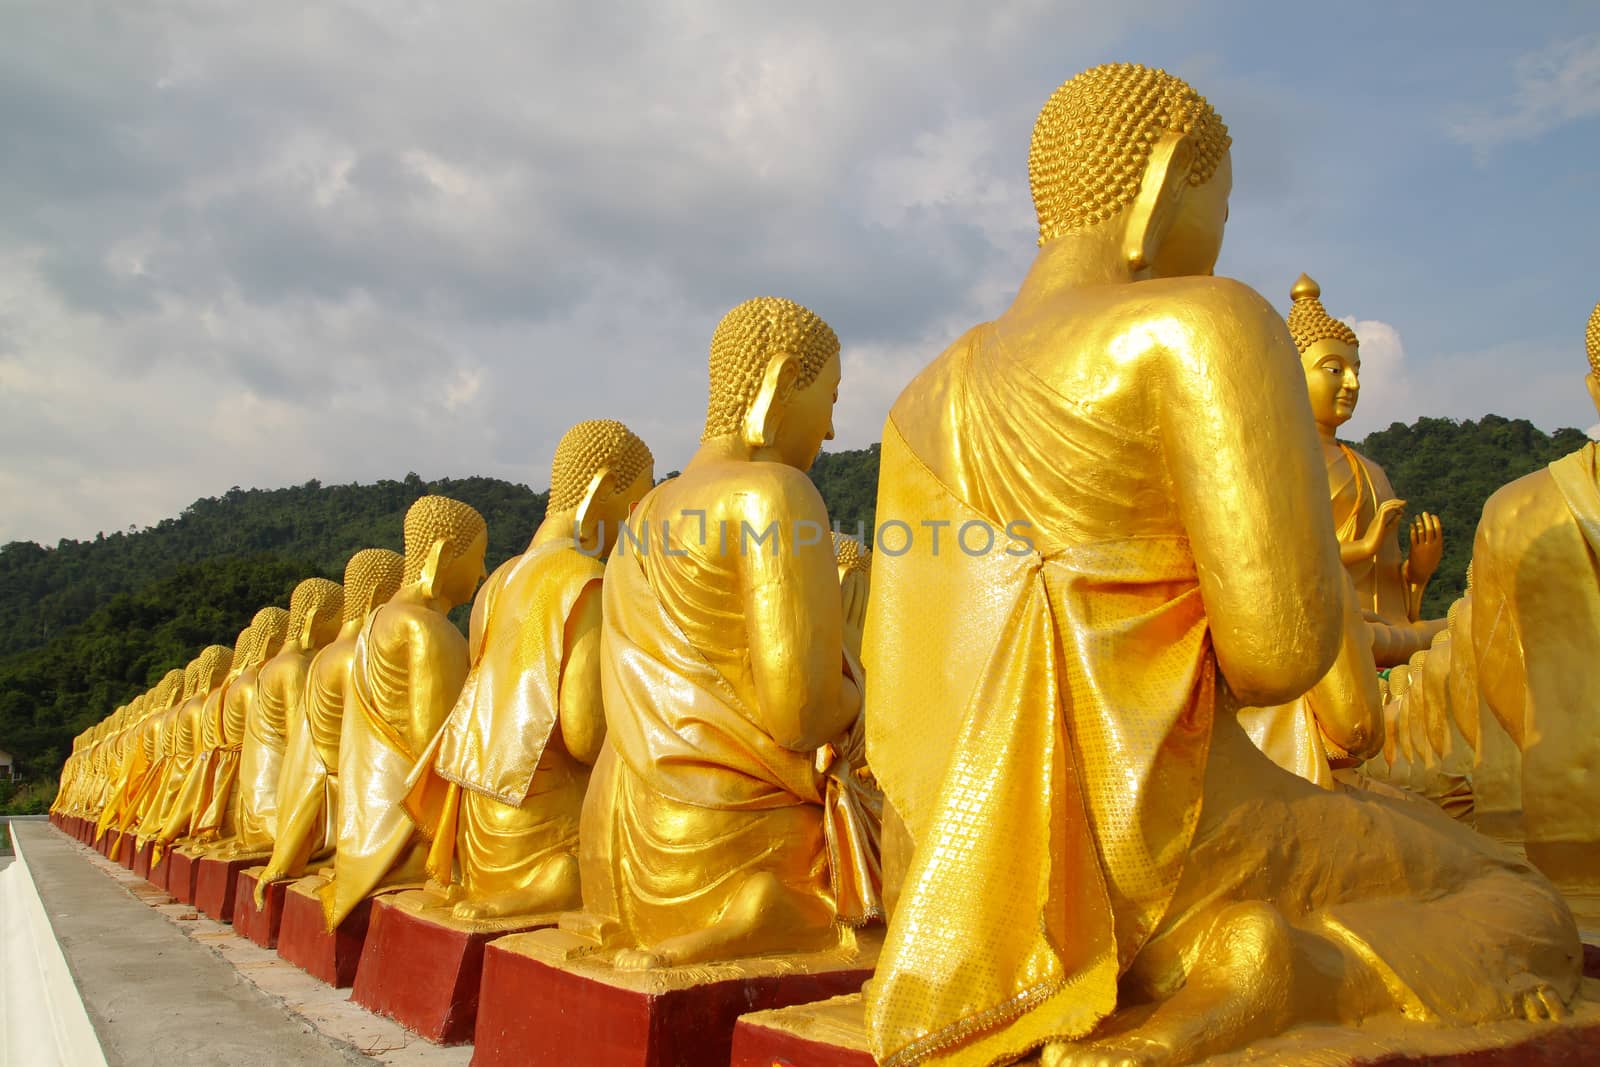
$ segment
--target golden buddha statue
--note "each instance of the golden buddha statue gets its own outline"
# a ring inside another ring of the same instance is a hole
[[[155,699],[146,707],[146,724],[142,742],[146,770],[132,794],[123,816],[122,831],[134,831],[141,848],[150,833],[149,826],[154,817],[151,812],[165,792],[166,772],[172,758],[168,744],[173,710],[181,702],[186,681],[186,670],[175,668],[166,674],[155,690]]]
[[[1444,620],[1419,621],[1422,597],[1442,554],[1442,530],[1437,516],[1423,512],[1410,525],[1410,555],[1402,561],[1396,527],[1405,506],[1395,495],[1382,468],[1336,439],[1336,430],[1354,414],[1360,391],[1358,339],[1350,326],[1328,315],[1320,301],[1320,286],[1304,273],[1290,290],[1293,302],[1287,323],[1297,346],[1322,449],[1342,561],[1355,582],[1361,606],[1374,629],[1374,657],[1380,669],[1402,663],[1419,650],[1425,649],[1444,625]]]
[[[481,514],[466,504],[441,496],[423,496],[410,507],[404,521],[405,566],[402,587],[366,619],[354,648],[339,750],[340,812],[333,878],[319,889],[327,927],[331,932],[365,898],[384,885],[421,879],[426,856],[423,839],[404,807],[408,776],[453,707],[469,669],[468,644],[445,614],[458,605],[468,603],[484,575],[487,529]],[[424,826],[435,826],[441,796],[423,798]]]
[[[1594,814],[1600,810],[1600,674],[1593,666],[1600,653],[1600,454],[1600,447],[1592,443],[1498,490],[1485,504],[1474,542],[1473,638],[1479,686],[1494,717],[1521,751],[1522,820],[1528,856],[1554,876],[1600,883],[1600,830]],[[1586,336],[1589,370],[1584,383],[1600,412],[1600,309],[1598,305],[1588,321]]]
[[[1344,569],[1325,503],[1328,485],[1293,338],[1268,303],[1240,283],[1214,276],[1231,190],[1230,140],[1217,114],[1190,86],[1162,71],[1115,63],[1077,75],[1053,93],[1036,123],[1029,165],[1042,246],[1011,307],[958,339],[902,392],[883,431],[877,521],[985,527],[998,535],[990,553],[941,552],[914,536],[903,554],[875,553],[864,654],[873,694],[867,723],[869,764],[915,845],[866,1002],[871,1051],[883,1065],[1006,1063],[1041,1048],[1044,1065],[1197,1060],[1313,1020],[1352,1024],[1383,1012],[1451,1024],[1562,1014],[1581,981],[1576,927],[1559,894],[1521,859],[1425,805],[1368,791],[1319,788],[1271,763],[1239,727],[1237,707],[1284,704],[1323,679],[1341,651]],[[1324,734],[1357,759],[1373,755],[1383,738],[1374,688],[1358,719],[1318,723]]]
[[[172,772],[173,797],[163,810],[160,825],[155,832],[156,850],[152,855],[152,863],[159,862],[160,856],[177,838],[187,835],[201,791],[200,755],[203,737],[203,716],[207,703],[225,681],[232,664],[232,650],[221,644],[206,647],[195,661],[197,679],[192,694],[180,707],[177,714],[174,745],[175,761]]]
[[[302,874],[311,860],[333,848],[337,840],[339,807],[338,765],[340,736],[356,639],[366,618],[394,595],[401,585],[405,560],[397,553],[384,549],[366,549],[355,553],[345,565],[342,624],[334,639],[314,655],[308,670],[299,727],[291,722],[291,744],[280,779],[277,832],[271,857],[256,885],[258,907],[265,907],[265,890],[270,882]]]
[[[147,693],[140,693],[129,702],[122,727],[109,751],[102,757],[98,774],[103,780],[94,787],[101,796],[95,836],[96,841],[114,826],[120,826],[122,810],[129,795],[129,783],[143,772],[137,761],[143,757],[138,732],[147,698]]]
[[[595,420],[576,424],[561,438],[554,456],[547,512],[525,552],[499,567],[473,602],[472,669],[450,716],[413,774],[414,786],[441,779],[448,790],[432,838],[427,870],[436,882],[451,887],[456,918],[470,920],[550,913],[579,907],[578,830],[585,791],[606,732],[600,680],[601,583],[605,562],[630,511],[653,485],[653,459],[647,445],[619,421]]]
[[[195,838],[206,843],[212,854],[231,854],[236,851],[240,802],[241,761],[250,709],[254,703],[261,667],[279,652],[288,634],[289,613],[281,608],[270,606],[259,610],[251,620],[249,637],[242,657],[234,660],[234,675],[228,683],[219,702],[216,732],[219,739],[212,757],[212,777],[207,804],[194,823]]]
[[[226,819],[217,793],[218,772],[224,764],[232,765],[233,759],[231,753],[224,759],[223,734],[223,709],[229,687],[253,660],[252,646],[256,638],[252,626],[248,625],[238,633],[229,661],[229,666],[221,683],[208,694],[201,713],[194,777],[197,781],[197,790],[188,824],[180,837],[195,842],[214,835],[205,828],[208,820],[219,821]]]
[[[343,622],[343,586],[326,578],[312,578],[301,581],[292,592],[285,637],[278,652],[260,667],[254,694],[246,714],[240,758],[237,836],[232,850],[235,856],[254,854],[269,858],[276,834],[280,777],[292,723],[303,720],[302,704],[311,657],[336,636]]]
[[[177,701],[171,709],[165,713],[165,724],[163,728],[161,758],[164,768],[151,801],[149,815],[139,836],[140,843],[158,836],[170,811],[176,804],[193,752],[182,752],[180,742],[185,710],[194,699],[201,681],[200,659],[198,655],[183,668],[184,676]]]
[[[635,969],[850,946],[850,928],[879,914],[870,872],[855,869],[865,816],[842,787],[851,770],[825,754],[851,748],[846,739],[858,723],[862,690],[846,664],[840,590],[823,501],[805,472],[832,431],[832,411],[840,378],[839,342],[831,328],[812,312],[788,300],[766,297],[745,302],[725,315],[710,341],[710,404],[700,447],[680,475],[657,486],[639,504],[604,573],[601,666],[607,737],[585,800],[579,839],[584,915],[563,920],[563,928],[616,949],[615,967]]]

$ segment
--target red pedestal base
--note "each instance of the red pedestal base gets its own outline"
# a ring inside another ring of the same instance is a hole
[[[185,848],[181,847],[170,851],[170,868],[166,889],[178,902],[193,905],[196,894],[199,857]]]
[[[120,842],[120,835],[118,831],[108,830],[106,834],[96,839],[92,839],[94,848],[109,859],[115,859]]]
[[[311,876],[290,884],[286,890],[277,948],[279,956],[335,988],[346,988],[353,984],[367,933],[372,901],[364,901],[331,933],[325,930],[322,905],[316,891],[326,880],[320,876]]]
[[[734,1033],[729,1067],[875,1067],[875,1060],[867,1049],[862,1001],[857,994],[794,1007],[745,1015],[738,1020]]]
[[[137,877],[148,879],[151,869],[153,843],[148,841],[141,847],[137,845],[137,841],[132,834],[125,834],[129,842],[128,847],[132,853],[132,862],[131,869]]]
[[[172,869],[172,853],[170,849],[164,849],[159,860],[153,860],[147,879],[152,885],[162,889],[167,889],[169,876]]]
[[[257,856],[223,859],[206,856],[198,860],[194,906],[206,916],[221,922],[232,922],[236,899],[237,879],[240,872],[263,862],[265,857]]]
[[[498,937],[554,925],[556,915],[473,923],[454,919],[436,897],[418,889],[375,899],[351,999],[375,1013],[387,1016],[431,1041],[442,1044],[458,1044],[472,1040],[477,1017],[485,945]]]
[[[736,1021],[743,1013],[810,1002],[857,990],[870,977],[881,941],[881,930],[869,931],[859,951],[820,953],[781,960],[759,959],[639,972],[620,972],[597,956],[570,958],[583,944],[564,931],[548,930],[506,937],[489,944],[484,957],[483,990],[475,1036],[474,1067],[585,1064],[591,1067],[667,1067],[678,1064],[727,1064]]]
[[[288,881],[269,882],[264,895],[265,907],[257,908],[255,900],[256,885],[265,868],[259,865],[238,872],[232,919],[235,933],[265,948],[277,948]]]

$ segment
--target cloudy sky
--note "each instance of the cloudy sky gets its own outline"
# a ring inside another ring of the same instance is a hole
[[[619,417],[647,438],[664,473],[688,459],[703,419],[705,346],[722,311],[767,292],[806,302],[836,326],[846,351],[836,448],[871,443],[898,389],[964,327],[1002,311],[1035,251],[1025,163],[1032,119],[1051,89],[1081,68],[1114,59],[1166,66],[1207,94],[1234,131],[1235,195],[1220,272],[1244,279],[1286,310],[1292,279],[1308,270],[1363,336],[1364,392],[1351,435],[1422,415],[1526,417],[1545,429],[1596,422],[1583,386],[1583,325],[1600,291],[1600,17],[1591,3],[1198,4],[1168,0],[767,4],[713,3],[280,2],[0,0],[0,539],[54,540],[156,522],[227,488],[484,473],[544,488],[554,441],[578,418]]]

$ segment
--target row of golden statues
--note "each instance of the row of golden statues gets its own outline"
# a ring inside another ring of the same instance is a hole
[[[1359,397],[1359,341],[1302,275],[1285,319],[1248,287],[1213,274],[1228,213],[1232,166],[1228,130],[1202,96],[1167,72],[1122,64],[1093,68],[1061,85],[1038,117],[1029,159],[1041,248],[1011,307],[958,339],[902,392],[884,428],[877,518],[917,532],[893,555],[835,535],[806,470],[831,432],[840,375],[839,339],[814,312],[763,297],[733,308],[711,337],[709,406],[701,446],[680,475],[655,485],[650,450],[620,422],[581,422],[560,440],[546,515],[526,549],[483,580],[486,525],[466,504],[425,496],[404,517],[404,556],[373,548],[352,556],[341,584],[312,578],[254,618],[231,650],[215,645],[77,739],[57,807],[157,844],[260,857],[271,880],[327,864],[321,895],[330,929],[381,886],[426,881],[462,921],[549,913],[628,969],[820,950],[888,924],[862,1021],[880,1063],[995,1064],[1041,1051],[1045,1063],[1185,1062],[1315,1021],[1350,1024],[1385,1013],[1444,1025],[1563,1016],[1579,998],[1581,947],[1570,906],[1539,869],[1470,826],[1475,773],[1514,793],[1528,844],[1580,872],[1596,856],[1600,806],[1600,475],[1595,444],[1496,493],[1476,533],[1473,586],[1445,619],[1421,619],[1422,594],[1443,548],[1437,517],[1404,513],[1381,468],[1336,438]],[[1029,550],[958,551],[926,530],[1026,526]],[[1588,326],[1589,390],[1600,407],[1600,308]],[[471,601],[465,639],[445,614]]]

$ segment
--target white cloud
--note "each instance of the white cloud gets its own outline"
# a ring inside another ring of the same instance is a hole
[[[1513,71],[1514,86],[1509,99],[1502,104],[1449,124],[1450,133],[1459,141],[1472,147],[1481,159],[1500,145],[1533,139],[1570,122],[1600,117],[1600,34],[1593,34],[1554,44],[1516,59]]]

